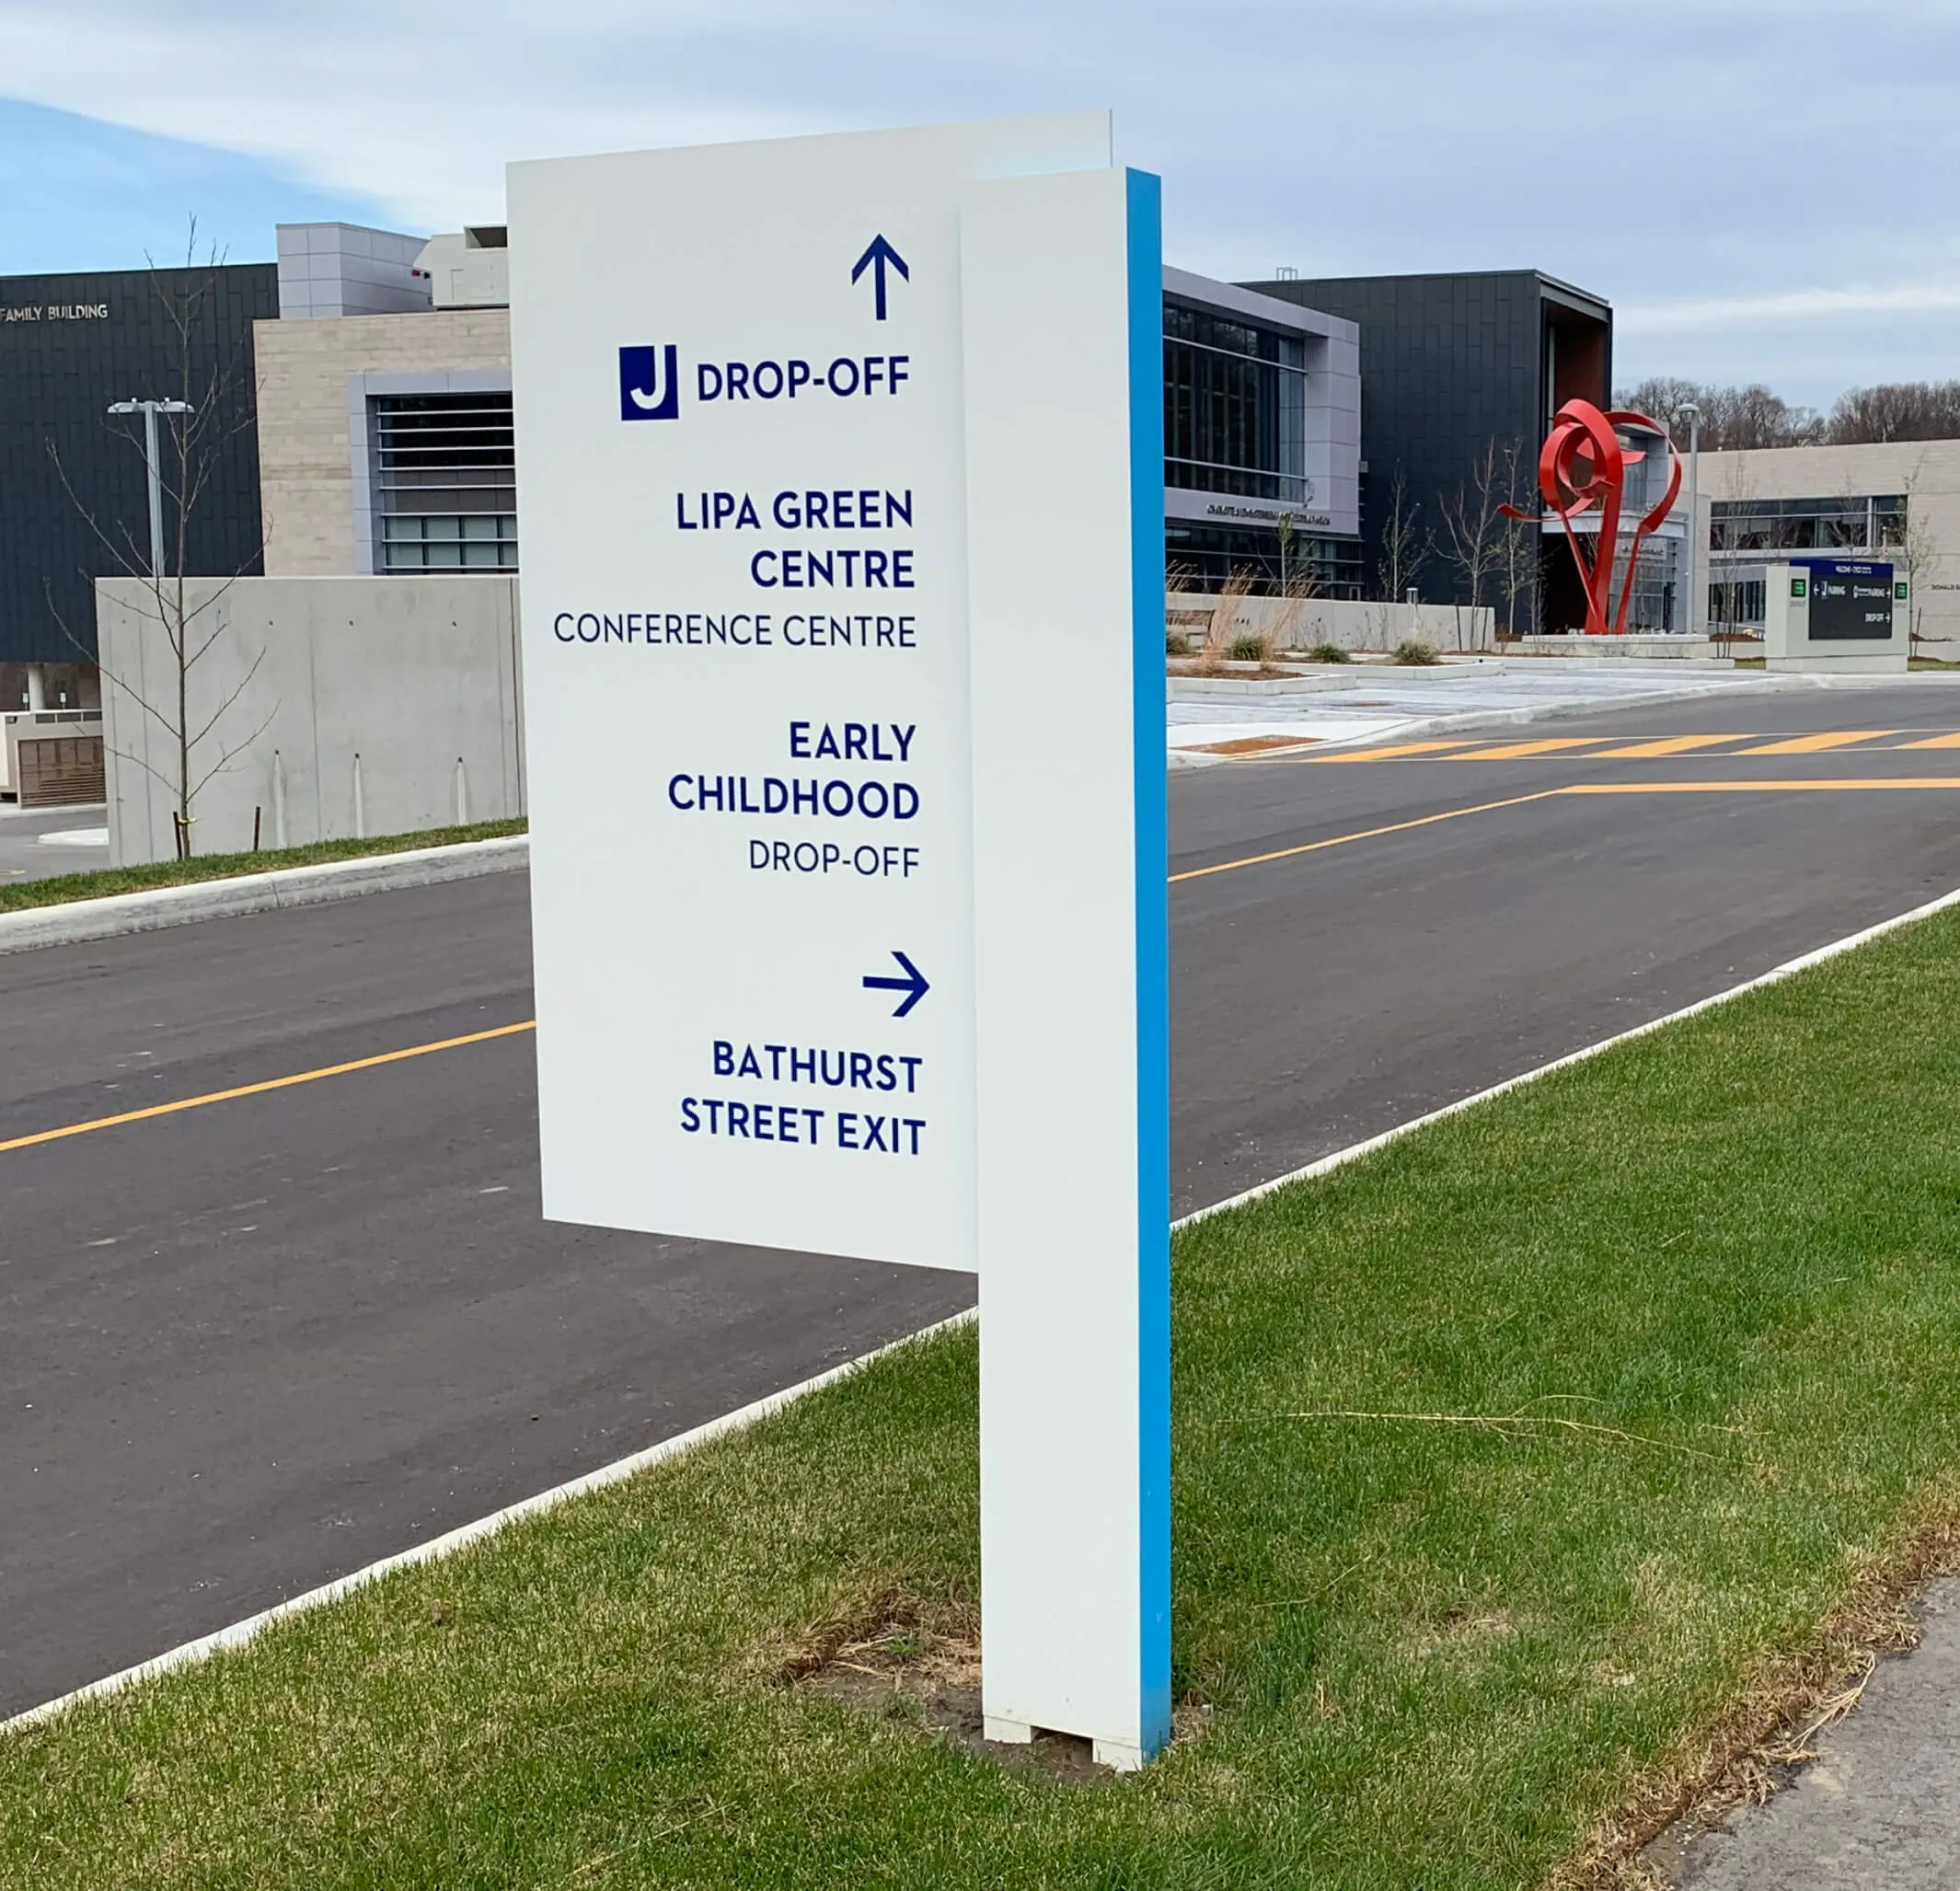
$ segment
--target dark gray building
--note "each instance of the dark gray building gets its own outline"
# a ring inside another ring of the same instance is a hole
[[[0,710],[18,709],[28,701],[27,664],[39,664],[48,704],[92,697],[96,630],[92,580],[147,563],[148,515],[141,416],[112,419],[106,410],[117,400],[188,399],[198,410],[190,458],[199,487],[186,536],[183,566],[190,575],[221,575],[260,571],[261,524],[256,430],[252,321],[279,314],[276,264],[0,277]],[[175,490],[177,464],[167,447],[163,457],[167,481]]]
[[[1605,300],[1534,270],[1467,273],[1269,281],[1241,286],[1356,322],[1360,330],[1363,559],[1369,594],[1381,594],[1385,535],[1392,536],[1398,476],[1403,519],[1426,550],[1412,579],[1424,601],[1468,602],[1466,581],[1447,553],[1445,513],[1460,491],[1474,509],[1480,462],[1487,450],[1516,465],[1517,503],[1535,506],[1536,456],[1559,406],[1574,397],[1610,405],[1613,311]],[[1532,547],[1531,582],[1518,600],[1516,628],[1565,628],[1584,622],[1584,606],[1567,548],[1550,537]],[[1494,604],[1503,627],[1508,601],[1485,582],[1483,601]]]

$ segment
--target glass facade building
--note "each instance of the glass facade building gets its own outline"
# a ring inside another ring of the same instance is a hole
[[[1352,325],[1222,283],[1167,270],[1163,347],[1167,578],[1172,589],[1208,589],[1237,573],[1261,591],[1290,590],[1325,597],[1360,595],[1358,348]]]
[[[1303,339],[1170,302],[1164,311],[1166,485],[1273,500],[1306,509],[1310,494],[1306,470],[1306,350]]]

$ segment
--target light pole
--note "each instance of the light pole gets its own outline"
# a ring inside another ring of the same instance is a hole
[[[1699,595],[1697,585],[1700,563],[1699,489],[1699,433],[1700,408],[1696,402],[1684,403],[1679,411],[1689,418],[1690,431],[1687,592],[1687,632],[1692,636]]]
[[[163,511],[157,419],[158,414],[188,415],[194,411],[190,404],[180,400],[121,400],[108,409],[110,415],[122,416],[142,412],[144,421],[144,454],[146,467],[150,542],[150,572],[153,579],[163,576]]]

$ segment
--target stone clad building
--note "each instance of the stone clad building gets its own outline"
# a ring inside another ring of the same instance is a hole
[[[1913,626],[1920,655],[1960,662],[1960,439],[1702,453],[1700,461],[1700,489],[1705,525],[1710,628],[1759,628],[1764,612],[1762,571],[1768,564],[1803,554],[1866,556],[1908,567],[1913,588]]]

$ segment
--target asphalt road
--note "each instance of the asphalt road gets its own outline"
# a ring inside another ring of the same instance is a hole
[[[0,1154],[0,1714],[23,1708],[689,1426],[971,1303],[965,1277],[544,1225],[539,1219],[530,1037],[520,1032]],[[1932,685],[1720,699],[1493,732],[1414,755],[1239,764],[1172,776],[1173,1181],[1179,1211],[1210,1202],[1960,884],[1960,751],[1903,746],[1960,730],[1960,689]],[[0,1140],[523,1022],[531,1015],[525,876],[511,875],[0,960]],[[1781,734],[1881,731],[1837,751],[1746,755]],[[1718,733],[1716,751],[1614,758],[1607,748]]]
[[[13,802],[0,801],[0,886],[13,881],[40,879],[102,870],[108,863],[105,805],[98,803],[22,809]],[[98,831],[104,836],[98,844],[91,838]],[[75,836],[88,836],[90,839],[77,840]]]

